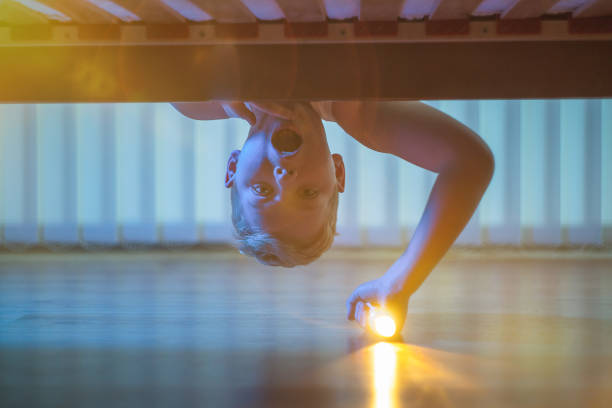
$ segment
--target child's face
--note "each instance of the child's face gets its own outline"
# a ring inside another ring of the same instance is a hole
[[[285,120],[257,111],[257,123],[251,129],[242,151],[234,151],[230,157],[226,177],[226,186],[231,187],[234,183],[238,191],[244,217],[251,227],[260,228],[282,240],[298,245],[308,245],[317,235],[329,217],[328,204],[337,187],[341,193],[344,189],[344,165],[340,155],[331,155],[320,118],[309,106],[298,105],[295,109],[295,117],[291,120]]]

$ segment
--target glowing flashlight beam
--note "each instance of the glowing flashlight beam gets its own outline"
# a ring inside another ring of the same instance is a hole
[[[395,335],[397,328],[395,322],[391,316],[386,312],[380,309],[373,306],[368,302],[367,305],[369,308],[369,326],[373,329],[375,333],[383,337],[389,338]]]

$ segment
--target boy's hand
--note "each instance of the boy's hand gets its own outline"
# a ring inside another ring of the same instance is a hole
[[[221,106],[229,118],[240,118],[246,120],[252,127],[256,122],[256,118],[254,113],[248,108],[244,102],[220,102]]]
[[[235,118],[240,118],[246,120],[252,127],[256,122],[256,110],[284,119],[289,120],[293,119],[293,111],[289,108],[279,103],[271,102],[239,102],[225,101],[220,103],[228,117]]]
[[[362,328],[367,329],[367,317],[368,312],[366,304],[368,302],[375,306],[383,307],[393,318],[396,324],[398,334],[404,325],[409,297],[410,296],[403,293],[393,283],[388,277],[384,276],[383,277],[364,283],[357,287],[347,301],[347,320],[355,320]]]

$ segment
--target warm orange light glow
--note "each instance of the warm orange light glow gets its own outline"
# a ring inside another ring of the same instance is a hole
[[[380,335],[384,337],[391,337],[395,334],[396,328],[395,322],[390,316],[386,315],[376,316],[374,320],[374,328],[376,332]]]
[[[397,342],[379,341],[373,344],[366,345],[331,363],[315,374],[318,382],[323,385],[338,384],[343,387],[364,387],[370,390],[369,408],[391,408],[408,407],[415,402],[415,395],[426,399],[416,401],[416,405],[450,407],[450,396],[456,393],[479,392],[483,389],[473,375],[483,363],[493,372],[501,367],[496,362],[486,361],[474,356],[454,353]]]
[[[368,303],[369,311],[369,315],[368,322],[369,326],[374,332],[380,336],[385,337],[391,337],[395,335],[397,328],[395,322],[391,316],[385,311],[379,308],[377,308]]]
[[[447,390],[452,389],[474,389],[469,380],[453,372],[447,365],[464,364],[471,364],[475,363],[470,357],[402,344],[381,341],[366,349],[370,356],[372,375],[372,397],[371,408],[397,408],[404,405],[400,402],[401,392],[408,388],[426,390],[432,401],[432,405],[448,406]]]

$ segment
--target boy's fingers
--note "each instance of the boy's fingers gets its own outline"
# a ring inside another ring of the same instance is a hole
[[[256,122],[256,118],[254,113],[250,110],[247,107],[244,103],[239,103],[237,107],[237,112],[240,117],[246,120],[250,125],[254,125]]]
[[[249,102],[248,104],[252,107],[260,110],[271,115],[282,118],[290,121],[293,117],[293,111],[289,108],[277,103],[271,102]]]
[[[347,302],[347,319],[350,320],[354,320],[355,318],[355,303],[351,303]]]
[[[356,320],[360,326],[364,327],[364,303],[360,301],[359,301],[356,306],[356,310],[355,314]]]
[[[351,305],[348,305],[347,308],[346,316],[347,320],[353,320],[353,311]]]
[[[241,118],[247,121],[250,125],[254,125],[256,122],[256,118],[254,113],[250,111],[244,103],[240,102],[228,102],[221,104],[228,115],[228,116]]]
[[[360,300],[360,297],[356,291],[354,292],[353,292],[349,298],[346,303],[347,309],[347,319],[350,320],[355,320],[355,310],[357,302]]]

